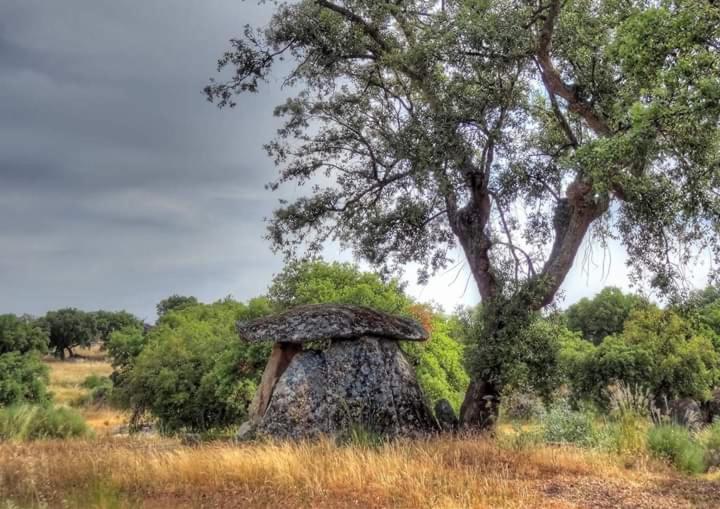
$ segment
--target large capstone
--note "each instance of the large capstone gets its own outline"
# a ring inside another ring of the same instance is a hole
[[[275,385],[267,407],[253,424],[254,434],[294,439],[315,437],[327,434],[336,434],[356,426],[387,436],[411,436],[437,430],[438,426],[427,405],[412,369],[395,341],[366,336],[354,341],[335,342],[325,351],[304,351],[295,355],[289,365]]]
[[[395,316],[365,307],[339,304],[301,305],[281,314],[246,322],[237,322],[237,331],[242,339],[253,342],[260,341],[294,343],[303,343],[316,340],[352,340],[364,336],[370,336],[388,339],[411,341],[424,341],[428,339],[428,334],[420,324],[410,318]]]

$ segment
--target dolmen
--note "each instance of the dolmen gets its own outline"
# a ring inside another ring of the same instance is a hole
[[[280,314],[237,324],[237,330],[242,340],[250,342],[273,342],[273,348],[259,387],[249,409],[249,420],[240,428],[239,439],[267,436],[286,439],[315,438],[324,435],[341,435],[358,427],[385,436],[415,436],[439,429],[417,382],[414,370],[401,351],[398,341],[426,341],[429,334],[414,320],[352,305],[322,304],[299,306]]]

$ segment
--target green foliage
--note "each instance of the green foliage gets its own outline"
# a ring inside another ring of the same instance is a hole
[[[0,315],[0,354],[11,352],[27,353],[32,351],[43,353],[47,352],[48,340],[46,332],[31,318],[27,316],[18,317],[11,314]]]
[[[541,400],[531,390],[509,390],[503,395],[501,411],[503,418],[513,421],[527,422],[542,416],[544,411],[544,407]]]
[[[598,438],[594,421],[596,416],[586,411],[573,410],[567,401],[561,400],[552,405],[546,413],[542,416],[541,421],[543,432],[543,437],[546,442],[553,443],[562,443],[573,444],[583,446],[592,446],[597,444]]]
[[[53,350],[55,355],[61,359],[64,359],[66,350],[72,357],[73,353],[72,349],[78,346],[88,346],[95,339],[96,333],[94,315],[72,308],[61,309],[61,310],[48,312],[39,322],[48,333],[49,341],[49,345]]]
[[[119,373],[130,368],[144,347],[147,341],[147,336],[143,327],[131,327],[112,332],[106,347],[113,366]]]
[[[503,313],[502,328],[491,331],[488,322],[494,324],[496,315],[492,308],[483,308],[482,313],[471,315],[468,332],[463,333],[464,337],[473,338],[468,355],[468,363],[472,371],[486,377],[507,391],[531,389],[546,400],[562,381],[558,364],[558,356],[562,339],[568,332],[561,324],[554,320],[543,319],[539,314],[534,313],[524,318],[511,312],[512,307],[507,307]],[[505,316],[506,311],[510,316]]]
[[[720,452],[720,420],[716,420],[701,433],[701,439],[704,446],[710,451],[716,452]]]
[[[400,345],[402,349],[415,369],[418,381],[424,393],[432,404],[441,399],[446,399],[457,412],[460,407],[465,391],[469,382],[469,378],[464,368],[464,346],[450,336],[447,321],[442,317],[436,316],[432,319],[430,340],[424,343],[410,342],[405,342]]]
[[[621,382],[610,387],[608,391],[610,414],[605,427],[603,435],[604,446],[608,449],[619,454],[637,455],[645,452],[647,432],[653,412],[653,404],[651,392],[641,387],[630,386]]]
[[[75,405],[106,405],[113,402],[113,381],[108,377],[92,374],[85,379],[81,385],[84,388],[88,389],[89,393],[80,398],[78,401],[74,402]]]
[[[198,304],[198,300],[192,296],[183,296],[175,294],[167,298],[162,300],[157,304],[156,309],[158,317],[160,318],[170,311],[175,310],[179,310],[185,307]]]
[[[718,137],[720,130],[720,10],[715,2],[696,0],[651,2],[636,0],[522,2],[506,0],[443,3],[444,9],[422,0],[401,2],[303,0],[277,3],[268,25],[257,30],[249,26],[218,62],[230,77],[206,86],[207,97],[221,106],[233,106],[235,94],[257,91],[280,60],[298,94],[274,110],[284,123],[266,149],[280,170],[271,188],[305,185],[307,192],[281,204],[269,222],[268,240],[289,258],[320,252],[325,241],[337,241],[370,263],[391,271],[417,262],[420,280],[448,265],[453,248],[461,247],[487,310],[485,333],[473,336],[481,344],[473,365],[473,376],[500,388],[519,379],[548,386],[541,365],[553,372],[553,349],[546,332],[536,328],[534,314],[553,301],[588,234],[618,238],[627,250],[632,279],[645,280],[664,293],[674,294],[698,247],[712,254],[714,267],[720,266],[720,183]],[[604,331],[598,322],[588,329],[596,338],[618,327],[621,319],[614,316]],[[629,357],[628,352],[612,352],[615,357]]]
[[[632,412],[621,412],[613,416],[606,426],[602,433],[604,445],[609,450],[618,454],[634,455],[638,455],[646,451],[647,443],[647,430],[650,424],[646,416]]]
[[[620,289],[613,287],[606,287],[591,299],[584,298],[568,308],[565,314],[569,330],[580,332],[584,338],[597,345],[607,336],[622,332],[625,321],[634,310],[649,306],[648,300],[636,295],[624,295]]]
[[[82,417],[73,410],[65,407],[56,407],[45,405],[17,405],[0,409],[0,440],[16,440],[20,441],[57,438],[61,439],[87,437],[93,434]]]
[[[141,327],[143,324],[137,317],[125,311],[113,312],[101,310],[92,313],[95,324],[95,328],[97,335],[97,339],[104,344],[109,340],[112,333],[116,331],[130,327]]]
[[[271,346],[264,344],[252,344],[240,341],[235,330],[235,321],[259,317],[272,311],[269,303],[263,299],[253,299],[246,305],[227,299],[210,305],[200,304],[185,306],[166,312],[144,338],[138,329],[116,332],[110,341],[109,352],[119,353],[119,358],[114,360],[118,374],[113,377],[120,402],[138,412],[149,411],[158,419],[162,429],[169,432],[184,429],[200,431],[235,424],[244,418],[247,405],[253,396]]]
[[[282,309],[304,304],[335,303],[362,305],[390,313],[401,313],[411,304],[411,300],[405,295],[402,284],[396,279],[385,282],[375,273],[361,271],[357,266],[349,263],[327,262],[321,260],[290,262],[279,275],[275,276],[268,290],[268,297],[277,306]]]
[[[0,354],[0,407],[19,403],[30,402],[43,403],[49,401],[49,395],[46,388],[48,381],[48,369],[41,361],[37,354],[27,353],[11,352]]]
[[[681,426],[664,424],[649,428],[647,439],[647,446],[651,453],[660,458],[667,460],[680,470],[687,473],[699,474],[706,470],[705,459],[705,449],[692,436],[689,430]]]
[[[348,428],[344,430],[338,436],[336,440],[338,445],[364,449],[372,449],[380,447],[388,441],[386,437],[374,431],[369,427],[361,423],[352,423]]]
[[[702,400],[708,399],[711,389],[720,381],[720,371],[718,367],[718,354],[707,336],[694,330],[688,322],[674,312],[649,308],[633,313],[626,323],[622,334],[608,337],[598,346],[584,346],[575,339],[569,339],[564,342],[560,355],[560,364],[577,396],[592,398],[598,402],[607,403],[606,386],[616,382],[622,382],[629,386],[646,388],[656,397],[664,396],[670,399],[687,397]]]

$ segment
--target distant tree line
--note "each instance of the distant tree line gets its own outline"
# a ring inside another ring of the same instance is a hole
[[[430,403],[446,398],[457,412],[469,384],[468,367],[500,355],[515,355],[519,344],[524,349],[509,375],[505,393],[530,392],[550,403],[563,390],[576,405],[584,402],[602,408],[608,405],[608,386],[619,383],[648,390],[657,401],[684,398],[706,401],[720,385],[720,291],[710,286],[662,309],[645,298],[609,286],[592,298],[581,299],[566,310],[539,315],[518,333],[523,336],[505,351],[499,351],[498,343],[477,341],[483,334],[483,306],[456,309],[451,315],[408,297],[400,281],[364,271],[351,264],[315,260],[291,263],[275,276],[264,295],[241,303],[229,297],[211,304],[200,303],[195,297],[173,295],[157,303],[158,321],[151,327],[127,312],[86,312],[70,308],[49,312],[43,317],[0,315],[0,406],[26,401],[47,402],[51,397],[47,390],[47,368],[40,358],[50,352],[61,360],[77,354],[77,348],[97,344],[106,349],[114,370],[109,380],[102,381],[102,400],[132,411],[134,425],[149,420],[157,422],[164,431],[203,430],[231,426],[243,420],[262,373],[270,349],[269,345],[243,342],[237,335],[234,322],[260,317],[299,305],[330,302],[363,305],[416,318],[431,332],[427,343],[403,343],[403,348]],[[482,349],[495,349],[490,356]]]

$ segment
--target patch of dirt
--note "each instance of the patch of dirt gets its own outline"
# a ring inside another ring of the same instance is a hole
[[[720,482],[679,478],[665,479],[653,482],[646,482],[641,485],[628,482],[620,483],[615,481],[599,479],[594,477],[574,477],[570,479],[557,478],[546,482],[540,489],[548,498],[570,502],[578,508],[587,509],[681,509],[690,508],[707,509],[720,508]]]

